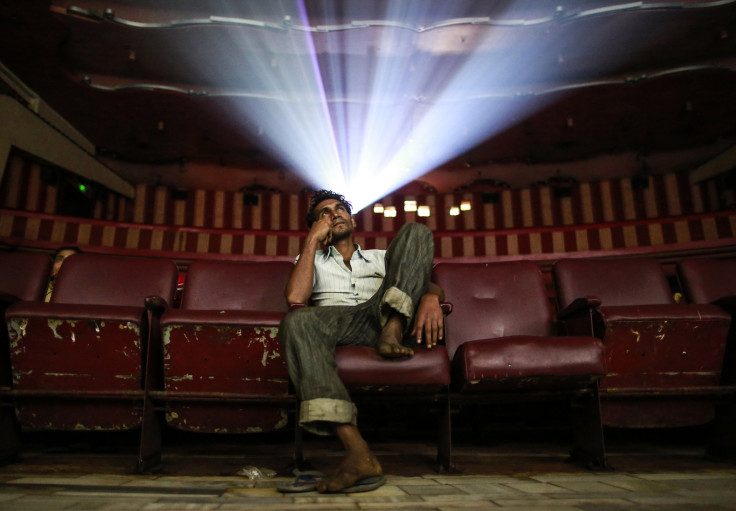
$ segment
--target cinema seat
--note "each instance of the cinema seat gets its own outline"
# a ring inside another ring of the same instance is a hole
[[[0,393],[4,393],[10,390],[12,383],[10,364],[10,353],[7,327],[5,323],[5,311],[12,304],[22,300],[29,301],[42,301],[50,273],[52,262],[51,258],[48,254],[28,252],[0,252],[0,315],[2,322],[0,329]],[[8,403],[0,403],[0,463],[12,461],[18,454],[20,447],[16,421],[14,412]]]
[[[434,270],[434,281],[444,289],[447,301],[453,304],[453,312],[446,321],[446,346],[451,359],[452,389],[452,405],[474,404],[531,403],[558,400],[569,404],[573,430],[573,458],[592,468],[606,467],[605,449],[598,402],[597,382],[606,372],[601,341],[589,335],[569,337],[555,335],[554,320],[540,268],[532,261],[490,263],[438,263]]]
[[[414,348],[414,354],[411,358],[393,359],[386,359],[378,355],[373,347],[347,346],[337,346],[335,354],[339,376],[355,401],[366,403],[382,403],[392,408],[425,403],[435,407],[438,413],[437,462],[439,470],[448,471],[452,469],[449,388],[450,379],[449,362],[445,346],[439,345],[431,349],[420,346]]]
[[[26,301],[15,303],[6,312],[10,338],[13,385],[12,394],[21,426],[27,430],[127,430],[142,427],[144,420],[144,383],[147,379],[147,371],[155,368],[156,363],[148,359],[156,354],[148,351],[149,346],[159,344],[156,314],[146,309],[143,303],[155,300],[160,311],[173,299],[177,278],[177,268],[173,261],[82,253],[69,257],[60,269],[50,303]],[[141,458],[146,458],[149,453],[141,452]]]
[[[409,358],[386,359],[377,354],[375,348],[358,346],[337,346],[335,352],[338,374],[354,401],[360,404],[385,406],[389,409],[427,404],[436,409],[438,414],[437,463],[437,470],[448,471],[452,469],[450,404],[449,397],[449,388],[450,380],[449,361],[445,346],[440,345],[430,349],[420,346],[414,348],[414,355]],[[302,437],[301,429],[297,429],[295,453],[297,466],[304,465]],[[447,316],[451,311],[451,304],[443,304],[443,311]],[[305,305],[297,304],[293,308],[303,307]]]
[[[719,383],[730,316],[714,305],[676,304],[665,274],[658,262],[652,258],[619,258],[615,259],[568,259],[557,261],[553,270],[561,319],[565,319],[571,334],[592,334],[603,340],[609,374],[601,380],[602,415],[604,424],[616,427],[634,428],[690,426],[704,424],[714,418],[714,404],[703,395]]]
[[[289,395],[288,375],[278,336],[278,324],[289,309],[283,293],[294,264],[286,261],[256,262],[239,262],[216,260],[198,260],[189,264],[180,309],[169,309],[162,317],[164,392],[152,392],[159,406],[164,407],[166,424],[179,430],[214,433],[245,433],[273,431],[287,425],[287,408],[293,405],[294,397]]]

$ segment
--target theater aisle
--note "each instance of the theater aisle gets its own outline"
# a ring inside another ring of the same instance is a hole
[[[432,469],[435,447],[431,441],[390,441],[384,435],[370,439],[387,473],[387,484],[372,493],[327,495],[312,493],[287,495],[276,492],[276,487],[290,482],[291,443],[287,434],[257,437],[208,437],[186,436],[168,440],[162,471],[152,475],[136,475],[129,470],[135,458],[135,441],[127,436],[77,435],[26,435],[22,461],[0,468],[0,510],[44,510],[237,510],[241,509],[356,510],[368,509],[387,510],[523,509],[546,510],[717,510],[736,509],[736,464],[708,461],[702,454],[702,446],[686,431],[671,436],[656,433],[620,434],[609,433],[610,471],[590,471],[567,463],[565,439],[540,436],[525,441],[522,435],[507,435],[473,444],[457,440],[454,451],[457,473],[437,473]],[[326,471],[341,460],[337,444],[332,440],[308,438],[307,457],[314,466]],[[262,472],[275,471],[277,475],[254,480],[237,473],[247,467],[258,467]]]

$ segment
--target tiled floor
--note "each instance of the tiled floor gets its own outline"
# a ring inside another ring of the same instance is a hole
[[[130,469],[136,457],[133,437],[84,435],[26,436],[22,461],[0,468],[0,510],[47,511],[66,509],[93,510],[238,510],[242,509],[345,510],[379,509],[390,510],[512,509],[541,511],[592,510],[736,510],[736,465],[705,460],[697,431],[682,431],[669,436],[650,433],[636,435],[609,433],[608,446],[611,470],[592,472],[566,462],[566,443],[558,433],[534,435],[527,441],[522,434],[492,435],[495,441],[467,442],[467,435],[456,435],[454,450],[457,473],[439,473],[433,470],[434,447],[431,441],[389,440],[385,434],[370,436],[371,443],[387,474],[387,484],[371,493],[328,495],[314,493],[283,495],[274,488],[291,481],[290,468],[291,447],[288,434],[257,437],[179,437],[167,442],[163,470],[155,475],[135,475]],[[309,438],[307,455],[316,469],[331,470],[341,457],[335,441]],[[236,474],[247,465],[278,472],[276,476],[252,480]]]

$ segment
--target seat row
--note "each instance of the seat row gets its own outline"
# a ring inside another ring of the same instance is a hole
[[[336,358],[339,374],[356,400],[428,401],[438,412],[438,461],[445,470],[451,467],[451,411],[466,404],[519,403],[554,400],[569,406],[573,457],[596,469],[607,466],[602,426],[631,427],[685,426],[716,421],[710,452],[734,454],[736,423],[733,332],[728,343],[736,285],[736,260],[687,259],[679,263],[678,274],[690,304],[676,304],[662,268],[654,258],[558,260],[553,269],[558,311],[555,315],[540,267],[534,262],[437,263],[433,278],[446,292],[445,344],[432,349],[416,349],[412,359],[384,360],[368,347],[337,347]],[[34,253],[0,253],[0,292],[4,293],[6,335],[0,355],[0,456],[7,461],[20,453],[18,427],[28,430],[141,430],[141,447],[135,468],[147,472],[160,465],[162,426],[196,432],[247,433],[271,431],[284,427],[297,406],[278,339],[278,324],[288,310],[282,293],[293,266],[290,262],[193,261],[188,267],[180,307],[172,308],[179,272],[173,261],[81,253],[68,258],[60,270],[50,303],[41,301],[51,263],[47,255]],[[295,463],[303,462],[301,433],[296,434]]]

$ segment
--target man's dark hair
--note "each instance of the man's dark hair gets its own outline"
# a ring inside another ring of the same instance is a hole
[[[345,205],[349,214],[352,214],[352,206],[350,202],[346,200],[344,196],[330,190],[326,190],[322,189],[315,192],[311,199],[310,206],[307,213],[306,218],[307,227],[310,228],[317,219],[315,215],[315,209],[322,201],[330,199],[336,200]]]

